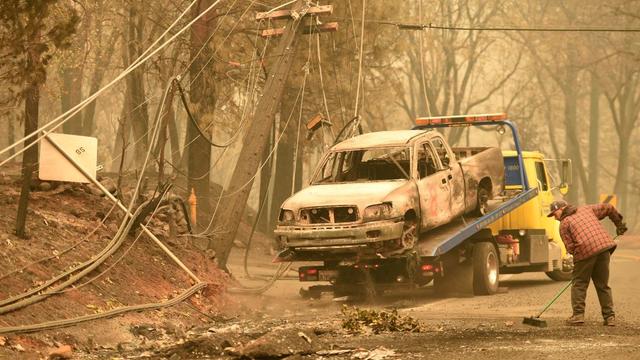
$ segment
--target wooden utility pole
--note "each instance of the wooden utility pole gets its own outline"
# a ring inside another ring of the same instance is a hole
[[[226,271],[229,254],[247,203],[254,177],[263,158],[263,153],[266,147],[276,111],[278,109],[295,52],[299,29],[303,18],[311,13],[318,14],[331,12],[332,7],[310,7],[306,1],[298,0],[291,10],[284,10],[258,14],[255,19],[290,19],[284,29],[271,29],[263,31],[263,36],[281,36],[280,42],[276,51],[277,59],[271,70],[263,91],[263,96],[260,100],[255,111],[254,120],[249,126],[245,138],[244,145],[241,151],[228,189],[223,195],[222,203],[226,205],[225,210],[217,224],[220,231],[220,237],[211,239],[209,247],[215,249],[218,266]],[[319,31],[332,31],[331,28]]]

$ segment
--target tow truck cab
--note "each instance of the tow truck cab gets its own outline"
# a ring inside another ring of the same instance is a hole
[[[542,229],[546,240],[555,244],[561,251],[563,264],[553,264],[556,269],[564,269],[546,273],[555,280],[568,279],[572,265],[571,255],[568,255],[559,233],[559,222],[552,217],[547,217],[551,204],[556,198],[558,193],[565,194],[571,182],[571,165],[569,160],[546,159],[542,153],[537,151],[522,151],[522,157],[524,168],[524,173],[532,187],[537,187],[538,194],[527,202],[503,216],[489,226],[494,236],[498,236],[507,229],[518,232],[520,237],[529,229],[536,230],[538,234],[542,234]],[[517,193],[522,191],[522,185],[521,172],[519,168],[518,155],[516,151],[503,151],[505,166],[505,195],[509,197],[509,193]],[[502,266],[501,273],[511,273],[534,270],[519,267]],[[557,168],[557,175],[551,170]],[[508,261],[501,261],[504,266]],[[527,251],[532,251],[530,247]]]

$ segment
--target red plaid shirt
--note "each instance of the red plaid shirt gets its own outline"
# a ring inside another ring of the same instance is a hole
[[[621,223],[622,217],[612,205],[608,204],[598,204],[578,207],[570,206],[565,207],[561,216],[560,233],[562,239],[568,252],[573,255],[574,261],[578,261],[588,258],[608,249],[612,250],[616,248],[616,244],[600,222],[603,219],[608,216],[616,225]]]

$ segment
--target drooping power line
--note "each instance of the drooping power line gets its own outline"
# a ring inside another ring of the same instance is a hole
[[[408,23],[400,21],[377,19],[354,19],[354,21],[362,21],[375,24],[384,25],[395,26],[403,30],[415,30],[432,29],[441,30],[464,31],[493,31],[516,32],[626,32],[635,33],[640,32],[640,28],[603,27],[577,27],[549,26],[529,27],[507,26],[450,26],[440,25],[433,23]],[[350,20],[346,18],[332,17],[331,20]]]

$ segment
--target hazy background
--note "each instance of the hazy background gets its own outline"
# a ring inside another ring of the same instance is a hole
[[[600,193],[617,194],[619,208],[635,232],[640,214],[640,131],[640,40],[640,1],[493,1],[393,1],[371,0],[366,2],[363,56],[362,124],[367,131],[410,128],[416,116],[506,112],[518,125],[526,149],[542,151],[548,158],[572,158],[575,178],[567,199],[576,203],[597,202]],[[255,14],[283,3],[276,1],[225,0],[204,20],[104,94],[59,130],[66,133],[94,136],[99,140],[98,163],[104,165],[104,172],[118,172],[124,145],[123,171],[133,173],[139,167],[150,138],[149,127],[155,121],[158,105],[170,78],[180,75],[194,115],[216,142],[223,142],[240,131],[238,138],[228,149],[212,148],[210,181],[226,187],[242,144],[242,134],[251,120],[277,45],[277,38],[265,39],[258,35],[263,29],[283,26],[284,22],[255,22]],[[117,0],[48,0],[50,10],[39,15],[39,33],[31,32],[24,14],[15,15],[21,1],[7,1],[0,9],[0,148],[14,142],[23,135],[25,82],[40,81],[39,124],[48,122],[112,80],[150,45],[191,2],[174,0],[134,1]],[[362,0],[321,1],[335,6],[334,14],[320,17],[323,22],[339,22],[338,32],[301,36],[272,138],[279,141],[277,151],[269,159],[260,177],[276,176],[262,229],[269,230],[283,199],[294,189],[300,188],[333,136],[354,116],[361,34]],[[172,100],[166,159],[181,172],[167,165],[165,171],[184,183],[187,116],[177,94]],[[305,124],[319,112],[334,125],[307,138]],[[26,53],[44,44],[43,67],[29,67]],[[255,208],[261,181],[255,182],[250,205]],[[424,30],[398,28],[398,24],[428,24]],[[456,131],[450,135],[451,142],[466,141],[464,134]],[[213,0],[201,0],[198,6],[205,9]],[[195,16],[187,15],[178,28]]]

